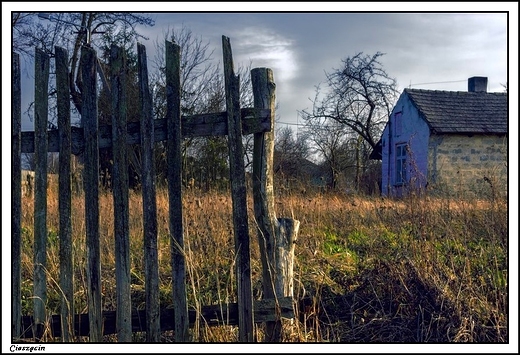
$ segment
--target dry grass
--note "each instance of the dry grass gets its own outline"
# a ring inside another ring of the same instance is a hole
[[[287,324],[283,340],[287,342],[412,342],[508,342],[508,232],[506,200],[483,201],[445,198],[415,197],[399,200],[328,194],[300,195],[277,196],[277,217],[294,217],[301,222],[296,250],[295,273],[295,296],[301,301],[296,309],[298,317],[291,325]],[[188,306],[195,308],[205,305],[236,302],[236,282],[230,194],[187,191],[184,195],[184,224],[187,271]],[[103,303],[106,310],[115,310],[114,249],[112,195],[104,191],[100,198]],[[144,286],[142,200],[139,192],[130,192],[130,215],[132,298],[134,307],[144,309]],[[86,313],[86,263],[84,209],[83,196],[74,196],[72,217],[75,269],[75,313]],[[47,308],[50,313],[59,313],[59,286],[57,192],[51,185],[48,196],[48,293]],[[167,191],[159,190],[157,196],[159,234],[160,296],[162,306],[172,305],[170,253],[168,234],[168,204]],[[32,276],[33,202],[31,197],[23,197],[22,226],[22,308],[24,315],[32,312]],[[193,342],[236,342],[238,337],[236,326],[206,327],[202,324],[191,331]],[[251,219],[251,265],[255,297],[261,297],[261,265],[254,224]],[[173,341],[170,333],[164,332],[163,341]],[[144,341],[144,336],[136,334],[135,341]],[[105,341],[115,341],[115,337],[107,337]],[[260,325],[257,331],[261,339],[262,330]],[[249,216],[253,216],[251,200]]]

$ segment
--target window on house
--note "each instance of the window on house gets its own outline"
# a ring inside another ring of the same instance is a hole
[[[395,131],[395,135],[397,135],[397,136],[402,134],[402,112],[398,112],[394,114]]]
[[[396,144],[396,178],[395,180],[396,184],[404,184],[407,180],[407,163],[406,165],[407,157],[407,144]]]

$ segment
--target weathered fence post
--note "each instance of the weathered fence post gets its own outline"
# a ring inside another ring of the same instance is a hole
[[[272,298],[293,297],[293,269],[294,249],[299,227],[299,221],[291,219],[276,218],[274,206],[273,177],[274,134],[275,86],[272,69],[267,68],[255,68],[251,72],[255,108],[271,109],[271,131],[262,133],[255,133],[254,138],[253,173],[253,192],[255,217],[259,228],[258,235],[263,271],[263,283],[264,299]],[[273,322],[266,322],[266,341],[277,342],[281,340],[282,322],[280,320]]]
[[[128,179],[127,138],[127,113],[126,90],[126,62],[123,49],[112,44],[110,53],[111,75],[112,119],[112,142],[113,160],[112,173],[114,205],[114,227],[115,249],[116,284],[117,315],[116,324],[119,342],[132,342],[132,336],[131,313],[132,309],[130,291],[131,293],[130,268],[129,206],[128,195],[129,184]]]
[[[35,56],[35,102],[34,106],[35,118],[35,189],[34,212],[34,325],[35,325],[33,333],[38,340],[42,337],[44,330],[44,324],[46,320],[46,309],[45,311],[47,296],[46,280],[47,224],[47,135],[48,113],[48,102],[49,56],[39,49],[36,49]]]
[[[188,328],[189,324],[186,289],[186,270],[183,235],[182,212],[182,171],[181,167],[182,157],[181,144],[182,138],[180,101],[181,97],[180,74],[180,46],[166,40],[166,79],[167,111],[166,116],[168,137],[167,148],[169,208],[169,222],[172,262],[175,327],[175,338],[177,342],[187,342],[189,338]]]
[[[13,341],[21,336],[21,81],[20,58],[19,54],[13,52],[12,57],[12,146],[12,196],[12,233],[11,248],[12,276],[11,280],[12,284],[11,305],[12,303],[12,317],[11,336]]]
[[[138,55],[139,96],[141,112],[141,129],[142,161],[142,184],[143,206],[144,249],[145,271],[146,328],[146,342],[160,342],[160,314],[158,249],[158,243],[157,236],[158,232],[155,178],[154,153],[154,122],[152,114],[152,101],[149,88],[146,49],[144,45],[137,43]]]
[[[97,98],[96,63],[97,59],[95,50],[84,45],[81,52],[81,62],[80,66],[83,82],[82,103],[81,114],[85,145],[84,156],[84,183],[85,197],[87,260],[87,292],[89,315],[89,341],[94,342],[101,342],[102,338],[101,275],[99,218],[99,166]]]
[[[234,74],[232,53],[229,38],[222,36],[223,48],[223,60],[225,81],[226,103],[228,122],[228,139],[230,174],[232,197],[232,203],[235,243],[237,279],[238,287],[239,321],[239,342],[254,342],[254,314],[252,296],[249,233],[247,211],[247,194],[245,180],[245,173],[240,108],[239,77]]]
[[[74,277],[72,247],[71,204],[71,139],[70,116],[70,96],[68,66],[68,58],[67,51],[63,48],[55,46],[56,79],[58,124],[59,134],[59,221],[60,247],[59,251],[60,269],[61,309],[61,332],[63,342],[71,342],[74,336]]]

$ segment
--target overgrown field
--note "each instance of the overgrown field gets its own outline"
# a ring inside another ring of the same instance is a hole
[[[508,239],[507,200],[489,201],[411,196],[400,200],[316,193],[276,196],[277,217],[293,217],[301,222],[295,254],[295,296],[298,300],[296,321],[285,323],[284,342],[348,342],[352,343],[421,342],[508,342]],[[230,194],[186,191],[184,195],[184,221],[188,300],[189,307],[236,302],[236,282]],[[100,201],[103,303],[106,310],[114,310],[116,303],[112,194],[103,191]],[[140,192],[130,192],[132,302],[136,309],[145,307],[144,278],[142,201]],[[75,313],[87,313],[85,225],[83,196],[74,196],[72,206],[73,248],[75,267]],[[58,198],[56,186],[50,186],[48,196],[48,310],[58,315],[60,307],[58,280],[59,276]],[[33,198],[24,196],[22,203],[22,310],[24,315],[31,314],[33,305],[32,275],[33,271]],[[172,305],[170,253],[168,233],[168,191],[160,189],[157,195],[159,234],[159,255],[161,287],[161,306]],[[237,328],[232,326],[202,327],[191,330],[192,340],[198,342],[236,342],[238,335]],[[249,205],[253,286],[254,297],[261,298],[261,266],[251,199]],[[172,333],[164,332],[163,342],[173,341]],[[135,342],[144,341],[143,334],[135,334]],[[106,342],[116,341],[116,336],[106,336]],[[262,328],[258,324],[258,339],[262,339]]]

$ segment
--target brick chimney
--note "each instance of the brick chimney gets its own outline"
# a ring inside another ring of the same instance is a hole
[[[488,78],[486,77],[472,77],[468,79],[468,92],[487,92],[487,86]]]

